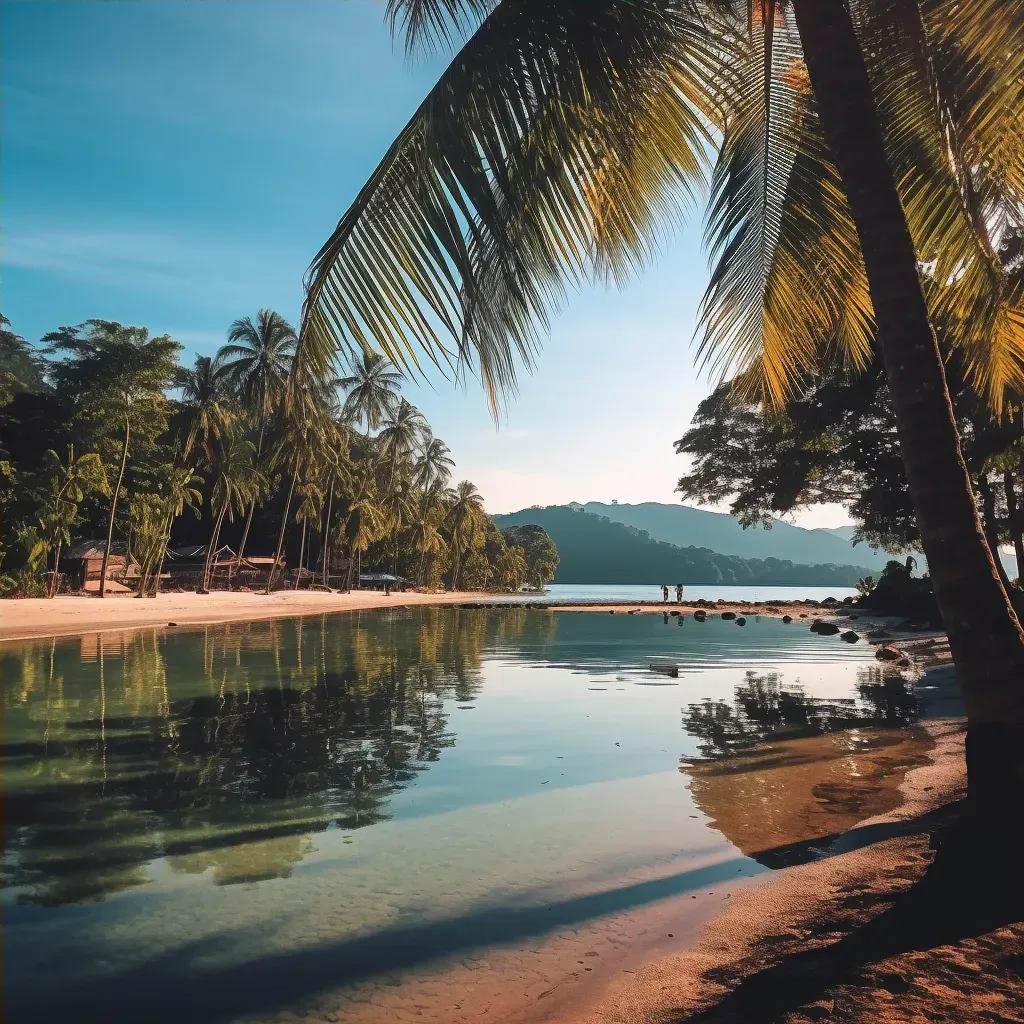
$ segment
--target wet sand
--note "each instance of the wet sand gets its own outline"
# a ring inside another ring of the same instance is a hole
[[[477,593],[434,594],[413,592],[393,593],[387,597],[380,591],[354,591],[348,594],[313,591],[279,591],[272,593],[216,591],[206,595],[189,592],[167,592],[150,599],[122,596],[100,599],[95,597],[62,595],[52,599],[0,600],[0,640],[30,639],[149,625],[194,625],[383,608],[480,602],[488,596]]]

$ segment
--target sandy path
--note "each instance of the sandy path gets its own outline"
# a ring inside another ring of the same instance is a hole
[[[417,605],[439,605],[487,600],[486,594],[458,592],[446,594],[395,593],[386,598],[382,592],[360,591],[346,594],[309,591],[290,592],[280,591],[270,595],[248,592],[216,592],[206,595],[191,593],[165,593],[152,600],[121,596],[103,599],[79,596],[59,596],[53,599],[0,600],[0,641],[66,635],[137,626],[202,624]]]

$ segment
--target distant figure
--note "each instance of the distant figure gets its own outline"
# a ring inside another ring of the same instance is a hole
[[[663,600],[666,604],[669,599],[669,589],[668,585],[663,584],[661,588],[663,593]]]
[[[389,597],[391,593],[391,585],[390,581],[386,580],[384,584],[384,596]]]
[[[683,598],[683,584],[679,583],[675,586],[676,596],[676,603],[681,605]]]

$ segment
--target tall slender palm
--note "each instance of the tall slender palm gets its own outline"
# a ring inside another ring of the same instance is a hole
[[[223,437],[218,444],[212,465],[213,481],[211,496],[211,506],[214,511],[214,522],[204,568],[203,588],[208,590],[213,562],[219,542],[221,530],[225,517],[241,514],[251,503],[260,491],[263,483],[263,477],[254,460],[256,448],[240,430],[234,430]]]
[[[650,254],[659,218],[701,189],[705,156],[723,139],[709,217],[718,259],[750,253],[734,276],[717,267],[706,318],[710,344],[754,371],[777,393],[824,353],[862,364],[872,332],[883,357],[921,535],[974,731],[1003,741],[971,745],[972,779],[1017,775],[1024,744],[1024,636],[1000,583],[983,535],[960,447],[918,263],[927,258],[958,283],[959,345],[995,401],[1024,375],[1023,303],[994,286],[985,228],[1024,197],[1024,136],[1014,127],[1024,95],[1024,23],[1018,3],[991,0],[602,0],[390,0],[389,11],[412,41],[430,34],[447,44],[472,33],[338,225],[312,266],[298,358],[322,365],[340,351],[378,346],[393,358],[414,360],[416,347],[443,361],[449,351],[439,334],[450,333],[458,357],[478,371],[493,401],[514,384],[517,361],[531,362],[548,317],[572,285],[591,273],[621,281]]]
[[[349,560],[346,575],[346,590],[351,590],[352,575],[358,559],[371,543],[379,537],[386,524],[386,514],[380,503],[374,476],[365,465],[352,478],[352,488],[347,504],[348,511],[344,518],[344,535],[349,549]]]
[[[404,378],[390,360],[376,352],[366,349],[352,360],[349,374],[336,380],[334,385],[346,393],[342,414],[351,421],[364,423],[368,433],[377,430],[386,418],[394,414]]]
[[[413,468],[413,480],[416,486],[422,490],[426,491],[436,487],[446,487],[451,477],[451,472],[454,467],[454,462],[450,457],[450,449],[441,439],[434,436],[427,427],[421,434],[421,444]]]
[[[404,398],[400,398],[391,415],[381,422],[381,428],[377,439],[382,455],[390,464],[388,492],[393,491],[399,464],[410,460],[426,425],[426,421],[420,411]]]
[[[146,580],[144,571],[139,590],[140,595],[147,593],[147,582],[152,597],[158,593],[168,546],[171,539],[171,530],[174,520],[182,515],[186,509],[191,509],[198,519],[201,515],[202,494],[199,488],[204,481],[182,455],[176,455],[175,461],[168,466],[162,476],[160,489],[163,502],[164,520],[164,531],[160,553],[151,580]]]
[[[437,488],[422,491],[411,518],[411,528],[414,547],[420,554],[417,577],[418,584],[424,583],[424,571],[426,558],[443,550],[444,540],[440,529],[445,516],[445,509],[440,499],[443,492]]]
[[[445,519],[450,535],[450,545],[454,561],[452,577],[452,590],[457,590],[462,557],[467,550],[479,546],[482,542],[486,519],[484,511],[482,495],[470,481],[461,481],[450,495],[450,503]]]
[[[269,309],[260,309],[255,323],[248,317],[234,321],[228,333],[229,342],[218,351],[217,358],[232,389],[258,430],[255,460],[259,465],[263,458],[268,424],[273,413],[284,401],[297,339],[294,329],[281,315]],[[243,556],[258,498],[254,498],[249,507],[238,553],[239,561]]]
[[[231,397],[227,386],[228,378],[225,366],[211,357],[199,356],[191,369],[182,371],[179,383],[183,404],[187,412],[188,425],[183,454],[186,461],[191,455],[197,442],[208,461],[212,459],[215,446],[229,431],[236,416],[231,404]]]

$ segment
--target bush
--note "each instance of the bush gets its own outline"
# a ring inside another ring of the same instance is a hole
[[[35,598],[48,596],[46,584],[33,574],[23,571],[12,575],[0,574],[0,598]]]

